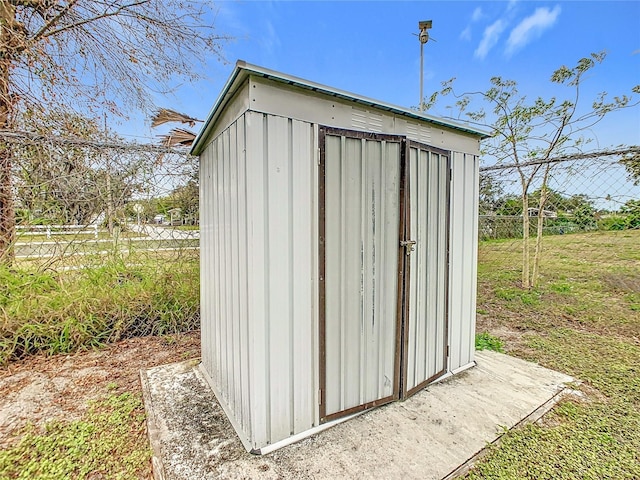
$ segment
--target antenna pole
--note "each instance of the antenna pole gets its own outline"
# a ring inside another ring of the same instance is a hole
[[[432,20],[426,21],[420,21],[418,27],[419,25],[419,32],[418,36],[420,43],[420,97],[419,110],[420,112],[424,111],[423,90],[424,62],[424,45],[428,42],[429,38],[428,31],[432,26]]]
[[[424,45],[421,41],[420,46],[420,92],[419,109],[421,112],[424,111],[423,92],[423,78],[424,66],[423,68],[424,62]]]

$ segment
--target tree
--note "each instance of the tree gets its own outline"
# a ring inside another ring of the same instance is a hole
[[[123,206],[133,193],[140,189],[139,180],[136,176],[138,159],[120,153],[118,159],[110,158],[114,152],[80,145],[41,141],[14,145],[13,152],[15,199],[18,207],[22,209],[22,221],[87,225],[107,210],[108,219],[113,220],[113,210]],[[16,121],[16,127],[47,138],[59,137],[98,143],[108,138],[113,144],[121,140],[112,132],[102,130],[96,120],[66,111],[33,110],[21,112]]]
[[[585,230],[596,227],[596,211],[592,200],[590,200],[585,194],[577,194],[563,200],[561,209],[562,208],[565,213],[572,216],[574,221],[581,229]]]
[[[529,191],[535,179],[540,182],[540,192],[536,207],[542,212],[550,196],[548,187],[554,158],[569,154],[582,152],[591,139],[587,136],[596,124],[613,111],[638,105],[628,95],[617,96],[610,100],[606,92],[600,94],[585,108],[581,96],[581,87],[588,72],[606,59],[605,51],[580,59],[574,67],[561,66],[550,77],[552,83],[567,87],[568,93],[565,99],[536,97],[532,102],[519,93],[517,83],[498,76],[491,78],[489,90],[466,93],[459,95],[453,91],[453,79],[443,83],[443,90],[432,95],[426,105],[433,106],[439,95],[455,95],[457,109],[472,122],[488,126],[491,130],[491,138],[483,144],[482,155],[496,163],[512,165],[518,173],[520,179],[522,212],[527,212],[529,208]],[[529,288],[537,284],[542,243],[543,215],[537,216],[537,223],[534,261],[532,267],[529,237],[530,217],[523,214],[522,287]],[[640,93],[640,84],[631,88],[634,93]],[[482,105],[471,111],[477,100]],[[489,104],[488,112],[484,109],[484,104]]]
[[[628,200],[620,209],[620,213],[625,214],[625,219],[624,224],[626,229],[636,229],[640,228],[640,200]]]
[[[512,195],[508,195],[499,199],[497,203],[497,214],[504,216],[520,216],[522,213],[522,203],[520,198],[516,196]]]
[[[634,152],[624,156],[624,158],[620,161],[625,167],[629,175],[630,180],[634,181],[634,185],[640,185],[640,152]]]
[[[559,192],[547,187],[544,191],[542,188],[535,189],[529,196],[528,201],[529,204],[537,205],[541,202],[541,198],[544,194],[547,197],[545,202],[551,210],[558,212],[566,209],[566,198]]]
[[[479,213],[482,215],[493,213],[496,209],[498,205],[499,198],[503,193],[503,189],[500,184],[490,175],[481,173],[479,180]]]
[[[129,107],[151,110],[155,93],[169,91],[177,77],[194,79],[200,76],[193,66],[194,62],[203,62],[211,55],[220,58],[224,37],[215,34],[210,13],[198,1],[184,0],[2,0],[0,7],[0,130],[13,129],[17,111],[37,106],[66,106],[81,111],[95,112],[105,110],[121,114]],[[0,143],[0,260],[11,261],[15,221],[11,175],[13,160],[10,145]]]

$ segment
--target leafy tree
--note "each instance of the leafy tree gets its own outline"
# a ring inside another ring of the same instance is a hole
[[[635,185],[640,185],[640,152],[635,152],[628,154],[620,161],[625,167],[629,175],[629,178],[633,181]]]
[[[581,229],[586,230],[595,226],[595,210],[592,205],[588,203],[584,203],[576,207],[573,211],[574,222],[578,225]]]
[[[550,79],[552,83],[567,87],[568,93],[564,100],[554,97],[547,99],[540,97],[530,100],[519,92],[517,82],[497,76],[490,79],[490,89],[457,95],[452,87],[455,78],[443,83],[443,90],[432,95],[426,105],[431,106],[437,101],[438,95],[455,95],[457,109],[472,122],[488,126],[493,137],[484,143],[482,153],[485,158],[492,159],[495,163],[513,165],[520,178],[522,211],[527,212],[529,208],[529,190],[535,180],[540,180],[540,192],[536,207],[543,212],[549,197],[549,181],[553,164],[550,160],[564,155],[582,152],[585,145],[592,139],[588,137],[595,125],[611,112],[638,105],[627,95],[617,96],[610,100],[606,92],[600,94],[585,107],[580,94],[587,73],[605,60],[605,51],[581,59],[572,67],[562,66],[552,73]],[[523,214],[522,283],[523,288],[529,288],[537,284],[542,243],[543,215],[538,215],[537,222],[534,262],[532,266],[529,237],[530,216]],[[633,92],[640,93],[640,84],[632,88]]]
[[[546,197],[545,204],[548,205],[548,209],[555,211],[562,211],[566,209],[566,198],[561,193],[547,187],[546,190],[539,188],[534,191],[529,195],[528,202],[531,205],[539,205],[542,197],[544,194]]]
[[[625,203],[625,205],[620,209],[620,213],[625,214],[625,219],[624,224],[627,229],[636,229],[640,228],[640,200],[630,200]]]
[[[199,208],[199,186],[195,181],[191,180],[187,183],[188,184],[175,188],[170,196],[172,208],[180,208],[182,215],[193,222],[198,216]]]
[[[33,142],[13,147],[14,181],[17,205],[22,211],[22,221],[45,223],[88,224],[107,209],[109,219],[113,220],[113,211],[122,206],[139,187],[139,181],[128,166],[121,159],[115,169],[112,165],[113,161],[99,150],[72,144],[54,144],[47,142]],[[46,138],[53,135],[91,141],[104,141],[106,137],[114,143],[120,140],[110,132],[101,130],[97,121],[68,111],[56,111],[31,110],[20,114],[16,124],[20,129],[30,131]]]
[[[561,209],[567,214],[572,215],[574,224],[575,223],[584,230],[594,227],[596,224],[596,210],[592,201],[584,194],[577,194],[567,198],[563,198]]]
[[[72,107],[79,111],[95,112],[107,109],[114,113],[124,114],[123,106],[148,110],[152,107],[153,96],[159,92],[170,90],[178,77],[193,79],[199,76],[192,64],[205,61],[211,55],[219,57],[224,38],[216,34],[212,24],[212,17],[200,1],[183,0],[2,0],[0,7],[0,130],[15,129],[16,115],[35,106]],[[0,259],[11,262],[15,222],[12,180],[13,156],[9,145],[0,143]]]
[[[522,214],[522,203],[519,197],[512,195],[508,195],[498,200],[497,205],[497,209],[496,213],[499,215],[508,216],[518,216]]]
[[[489,175],[481,173],[479,181],[479,211],[481,215],[492,213],[496,210],[499,198],[503,194],[503,189],[499,182]]]

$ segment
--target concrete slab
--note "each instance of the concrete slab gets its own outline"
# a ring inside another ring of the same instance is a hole
[[[154,454],[154,475],[156,479],[302,479],[369,478],[433,479],[454,478],[465,471],[475,457],[488,443],[496,441],[504,431],[524,421],[535,421],[556,403],[573,378],[529,362],[495,352],[483,351],[476,354],[477,366],[429,387],[404,402],[397,402],[378,408],[268,455],[256,456],[247,453],[197,367],[197,360],[157,367],[141,372],[150,439]]]

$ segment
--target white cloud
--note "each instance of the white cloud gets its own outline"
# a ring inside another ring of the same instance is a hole
[[[482,39],[479,44],[474,53],[475,58],[484,59],[490,50],[495,46],[498,41],[500,36],[506,27],[506,23],[502,19],[498,19],[492,24],[485,28]]]
[[[540,37],[543,32],[554,25],[561,11],[561,7],[557,4],[552,11],[545,7],[537,8],[533,14],[523,19],[511,32],[507,41],[506,52],[509,55],[522,48],[535,39]]]
[[[271,20],[266,20],[264,25],[265,27],[262,38],[262,44],[268,54],[272,54],[279,48],[281,44],[280,39],[276,30]]]
[[[472,27],[468,26],[460,33],[460,39],[468,41],[471,40],[471,28]]]
[[[484,15],[481,7],[476,7],[472,15],[472,21],[475,22],[483,18]]]

